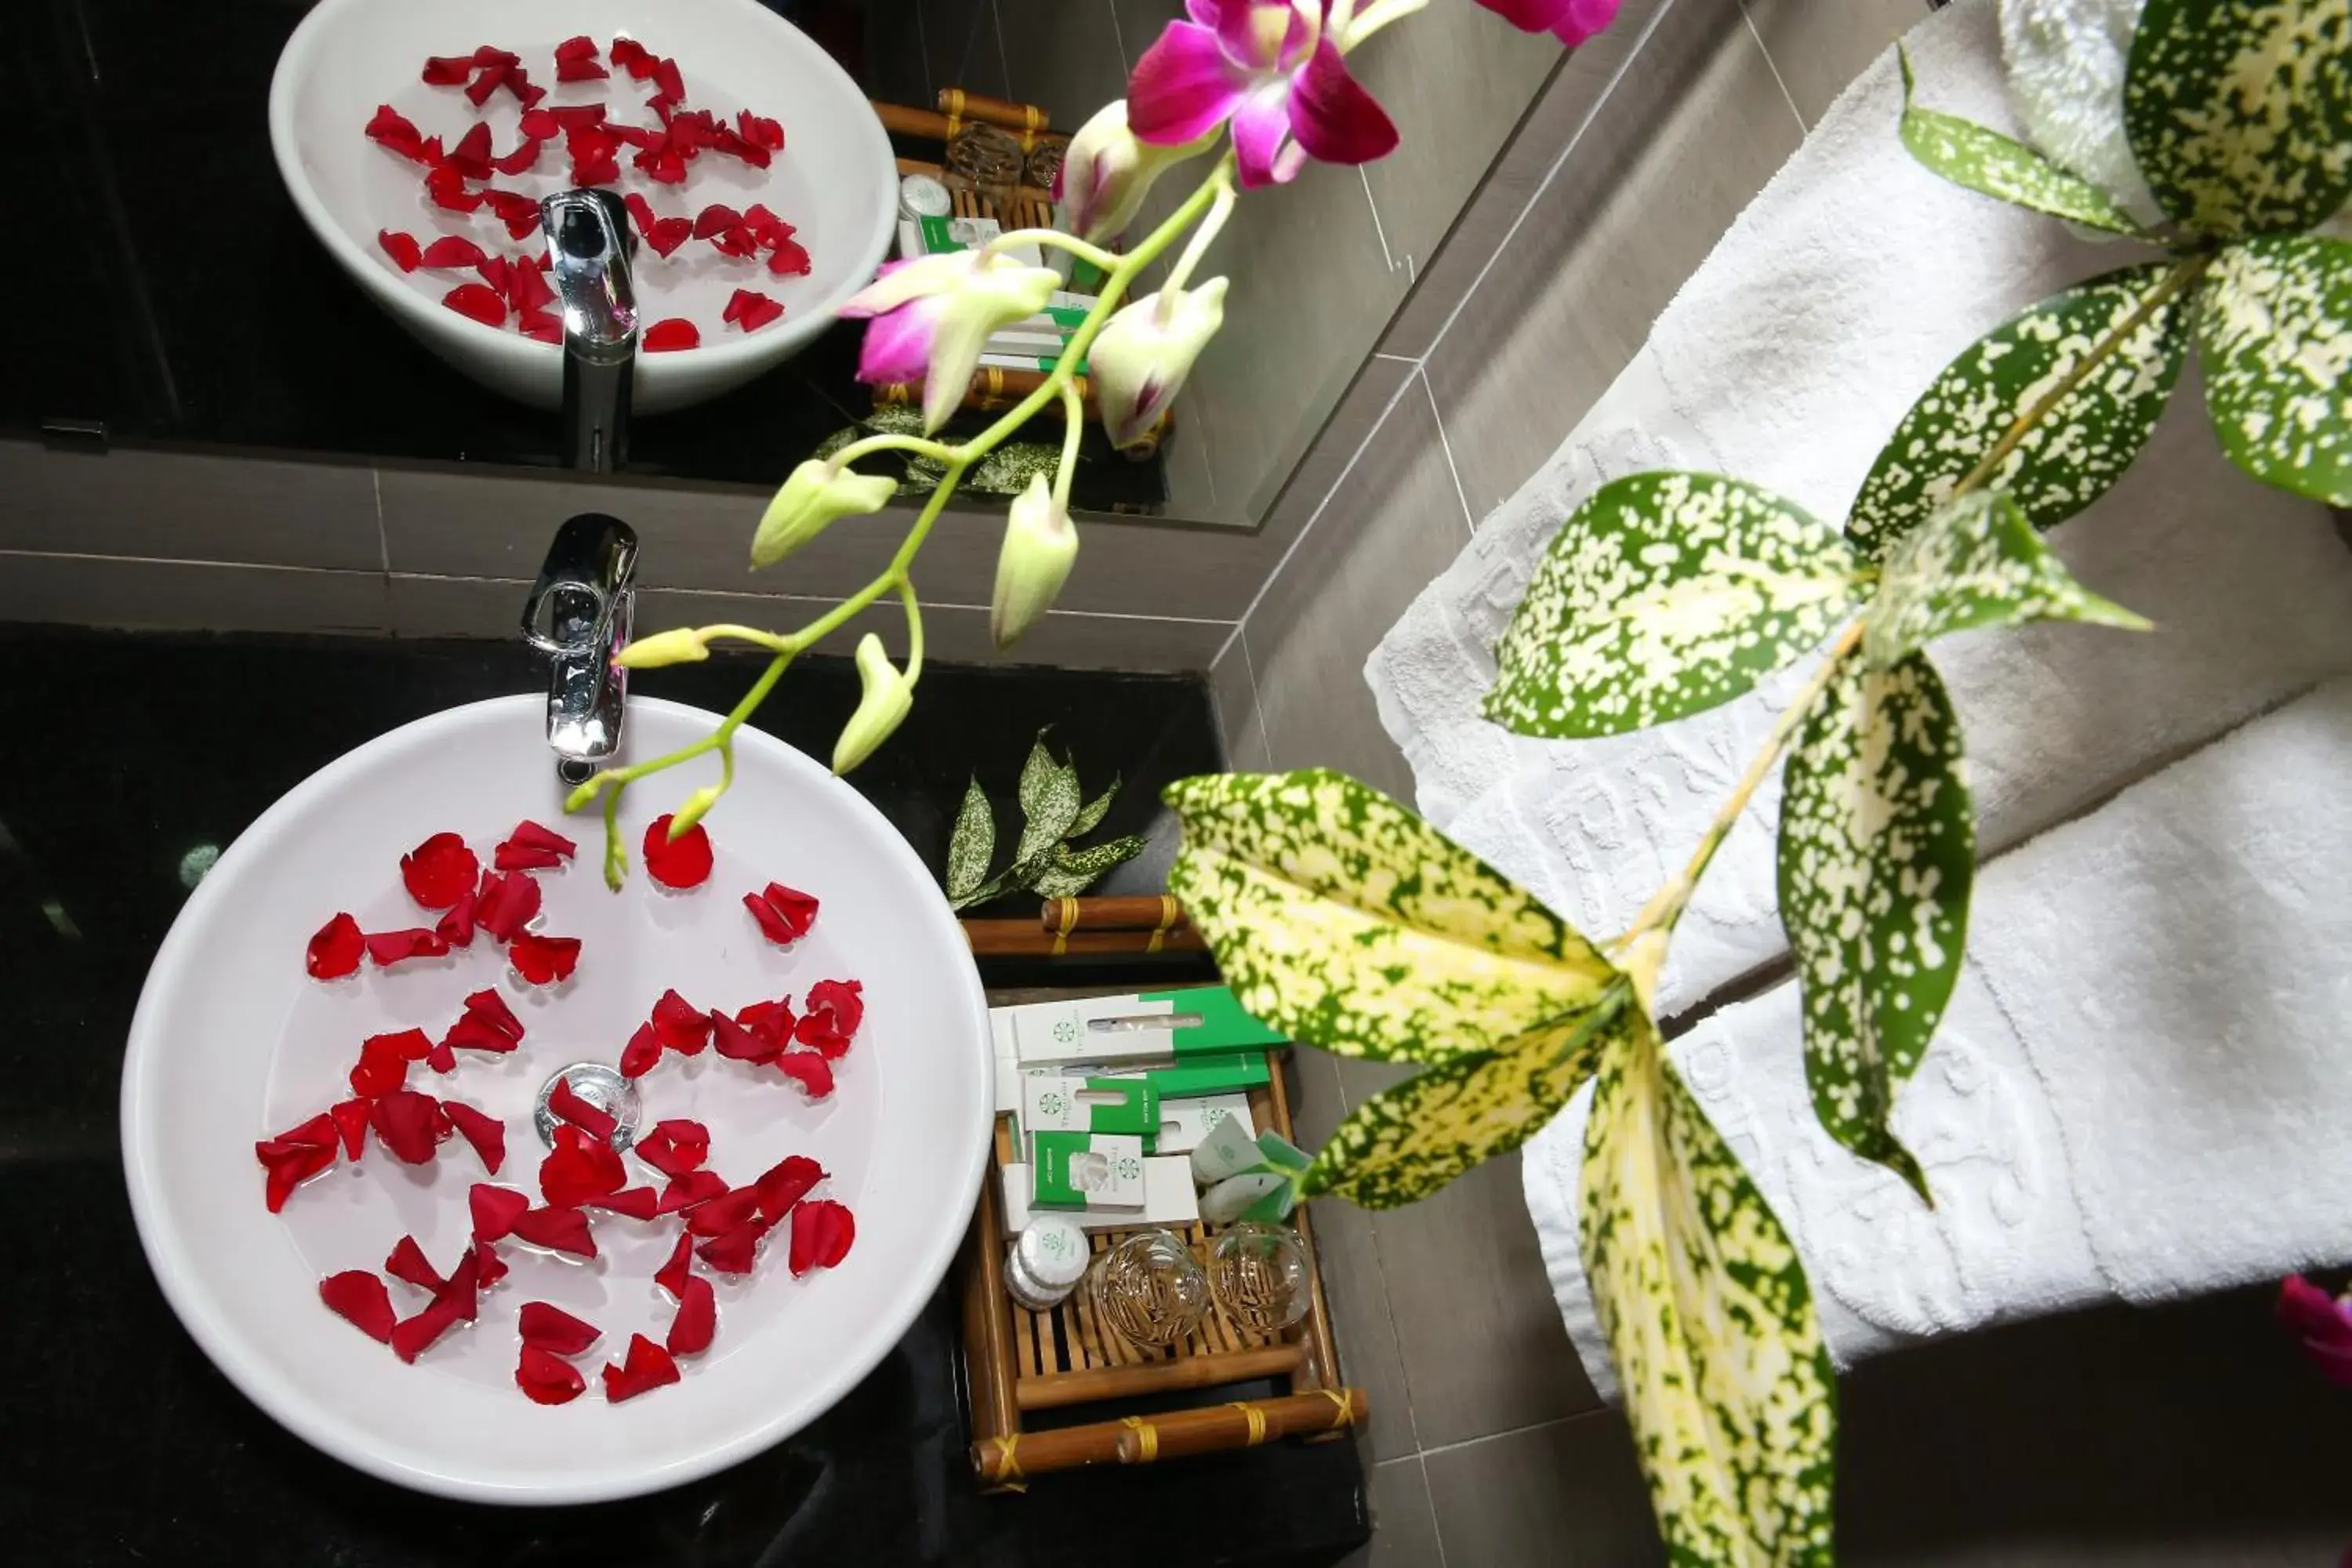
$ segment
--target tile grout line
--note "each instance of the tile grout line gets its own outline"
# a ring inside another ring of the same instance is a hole
[[[1382,252],[1385,268],[1391,275],[1397,268],[1395,260],[1387,240],[1384,226],[1377,208],[1377,203],[1370,187],[1367,165],[1359,164],[1358,169],[1367,201],[1368,208],[1375,226],[1375,232]]]
[[[1377,351],[1370,357],[1387,361],[1418,366],[1423,363],[1423,358]]]
[[[1249,652],[1244,629],[1237,622],[1234,637],[1242,655],[1244,671],[1250,688],[1254,715],[1265,753],[1267,769],[1272,770],[1275,764],[1270,731],[1265,719],[1264,700],[1255,678],[1253,659]]]
[[[989,9],[992,29],[996,40],[1004,86],[1005,96],[1009,100],[1014,98],[1011,82],[1010,56],[1003,38],[1001,16],[996,0],[989,0]]]
[[[381,471],[371,466],[370,471],[379,542],[381,569],[388,583],[391,574],[387,532],[384,520],[381,487]]]
[[[1404,1372],[1402,1351],[1402,1342],[1388,1289],[1385,1265],[1380,1249],[1377,1222],[1368,1212],[1364,1233],[1370,1245],[1374,1276],[1380,1282],[1381,1306],[1392,1342],[1399,1348],[1399,1372],[1403,1392],[1408,1435],[1416,1457],[1423,1451],[1419,1436],[1417,1415],[1413,1405],[1410,1377]],[[1339,1070],[1338,1058],[1320,1052],[1330,1069],[1334,1089],[1342,1110],[1343,1120],[1356,1110]]]
[[[1415,373],[1423,387],[1458,499],[1463,508],[1465,533],[1475,537],[1476,523],[1466,497],[1455,458],[1445,429],[1444,418],[1428,379],[1424,363]]]
[[[1430,1457],[1448,1454],[1485,1443],[1524,1435],[1598,1416],[1609,1413],[1606,1405],[1593,1409],[1545,1419],[1431,1447],[1419,1450],[1423,1460]]]
[[[1421,1473],[1425,1501],[1428,1505],[1432,1535],[1437,1548],[1438,1568],[1450,1568],[1443,1537],[1443,1531],[1434,1504],[1434,1497],[1429,1487],[1425,1453],[1417,1452],[1413,1457]]]
[[[1557,178],[1672,7],[1675,0],[1664,0],[1625,57],[1513,220],[1428,343],[1423,357],[1433,356],[1535,209]]]
[[[1749,0],[1739,0],[1740,10],[1748,30],[1757,47],[1799,126],[1801,137],[1808,133],[1810,130],[1762,37],[1755,20]]]
[[[1119,55],[1123,79],[1132,75],[1132,57],[1124,39],[1123,29],[1119,19],[1117,0],[1104,0],[1108,12],[1116,47]]]
[[[926,108],[935,101],[935,89],[930,78],[930,61],[922,0],[912,0],[911,8],[914,12],[919,48],[919,60],[923,79]]]
[[[1237,637],[1330,503],[1331,500],[1377,437],[1412,383],[1408,377],[1391,393],[1380,416],[1349,457],[1348,461],[1283,552],[1234,623]],[[1221,647],[1218,657],[1222,658],[1224,650]]]

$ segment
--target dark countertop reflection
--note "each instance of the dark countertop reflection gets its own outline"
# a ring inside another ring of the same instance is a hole
[[[10,205],[17,219],[0,252],[0,297],[10,300],[11,353],[0,357],[0,435],[100,431],[111,441],[556,468],[558,418],[504,400],[442,364],[367,300],[311,235],[280,182],[269,145],[266,101],[278,52],[307,6],[297,0],[20,0],[0,29],[0,143],[11,149]],[[772,374],[698,407],[633,423],[629,470],[647,477],[771,485],[824,438],[871,409],[869,394],[853,379],[858,328],[842,323]],[[1166,500],[1161,463],[1129,461],[1113,454],[1095,426],[1083,445],[1073,500],[1082,510],[1156,513]],[[839,4],[826,6],[824,39],[860,79],[866,52],[907,47],[870,21],[862,40],[842,24]],[[995,416],[968,415],[948,435],[967,435]],[[354,138],[373,105],[355,106]],[[1057,425],[1034,438],[1059,441]]]
[[[126,636],[0,626],[0,1247],[10,1262],[0,1324],[11,1367],[0,1383],[0,1425],[12,1437],[0,1473],[0,1532],[10,1560],[47,1568],[140,1562],[277,1568],[421,1568],[429,1564],[1324,1564],[1367,1538],[1362,1472],[1352,1444],[1287,1444],[1152,1468],[1041,1477],[1025,1497],[979,1496],[964,1455],[956,1314],[942,1293],[887,1360],[824,1419],[783,1445],[721,1474],[656,1497],[597,1507],[514,1510],[445,1501],[399,1490],[340,1465],[278,1428],[218,1374],[171,1315],[140,1253],[121,1177],[117,1120],[121,1055],[145,970],[184,896],[185,858],[227,842],[289,786],[374,734],[446,706],[539,686],[530,658],[506,645]],[[1192,679],[927,668],[913,719],[855,779],[936,870],[967,773],[1008,798],[1031,735],[1047,722],[1074,744],[1089,780],[1116,767],[1129,780],[1101,832],[1151,831],[1160,784],[1221,764],[1204,689]],[[822,756],[856,698],[846,661],[811,659],[767,705],[762,726]],[[750,666],[717,661],[640,679],[638,690],[723,710],[742,691]],[[1195,961],[1091,976],[1116,982],[1203,979]],[[990,984],[1034,984],[1047,977],[1035,966],[984,970]]]

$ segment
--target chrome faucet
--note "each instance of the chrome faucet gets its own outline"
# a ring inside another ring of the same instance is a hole
[[[593,511],[572,517],[558,531],[522,612],[525,638],[551,659],[546,731],[560,777],[568,784],[581,784],[617,752],[625,717],[625,671],[614,661],[630,637],[637,540],[632,529],[615,518]],[[541,226],[548,243],[549,279],[562,306],[563,324],[562,451],[568,468],[613,473],[624,461],[638,328],[630,263],[632,241],[623,205],[609,190],[576,189],[554,194],[541,201]]]

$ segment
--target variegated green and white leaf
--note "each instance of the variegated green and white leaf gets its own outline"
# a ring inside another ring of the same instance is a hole
[[[1559,738],[1614,734],[1652,726],[1727,701],[1816,645],[1854,599],[1854,558],[1835,534],[1791,503],[1746,482],[1713,475],[1651,471],[1603,486],[1570,516],[1557,535],[1497,647],[1498,680],[1484,703],[1486,717],[1521,734]]]
[[[992,807],[975,778],[970,781],[950,837],[946,867],[946,891],[952,903],[973,893],[986,879],[988,866],[993,853],[995,833]]]
[[[1588,1012],[1620,974],[1594,947],[1518,886],[1377,791],[1336,773],[1316,770],[1291,773],[1207,775],[1177,781],[1163,795],[1183,821],[1184,843],[1168,883],[1210,945],[1235,997],[1247,1011],[1299,1040],[1350,1056],[1436,1061],[1465,1052],[1498,1050],[1521,1036]]]
[[[1073,822],[1066,837],[1071,838],[1081,837],[1099,824],[1117,797],[1122,780],[1115,774],[1110,784],[1099,794],[1083,806]]]
[[[2070,620],[2145,630],[2147,621],[2076,584],[2006,493],[1977,490],[1948,504],[1903,538],[1886,560],[1877,593],[1864,613],[1862,651],[1873,668],[1890,668],[1938,637],[1957,632],[2042,619]]]
[[[2209,416],[2225,452],[2244,472],[2264,482],[2339,506],[2352,506],[2352,244],[2307,237],[2256,238],[2224,249],[2210,274],[2200,316],[2200,344]]]
[[[1368,1100],[1345,1120],[1317,1155],[1301,1185],[1305,1195],[1330,1193],[1369,1208],[1394,1207],[1426,1197],[1474,1165],[1516,1148],[1546,1125],[1592,1072],[1604,1051],[1623,1047],[1631,1026],[1630,987],[1619,987],[1580,1018],[1536,1031],[1497,1051],[1458,1054]]]
[[[1080,850],[1072,850],[1066,845],[1055,845],[1030,885],[1033,890],[1045,899],[1077,897],[1110,870],[1140,854],[1146,841],[1141,835],[1129,835]]]
[[[2137,234],[2139,226],[2097,185],[2064,171],[2021,142],[1955,116],[1912,106],[1913,78],[1907,52],[1898,50],[1905,102],[1898,132],[1905,146],[1919,163],[1951,183],[2016,205],[2119,234]]]
[[[1800,1257],[1772,1212],[1672,1066],[1665,1061],[1654,1027],[1637,1013],[1633,1038],[1601,1060],[1587,1135],[1581,1183],[1581,1253],[1600,1320],[1610,1341],[1633,1436],[1670,1561],[1679,1564],[1829,1564],[1832,1561],[1835,1383]]]
[[[1009,442],[989,452],[965,474],[960,487],[976,493],[1013,495],[1026,489],[1032,477],[1042,472],[1050,479],[1061,459],[1060,445],[1032,442]]]
[[[1045,732],[1041,731],[1024,764],[1018,785],[1018,801],[1026,819],[1014,856],[1015,865],[1028,865],[1066,837],[1081,808],[1082,794],[1075,764],[1055,760],[1045,746]]]
[[[1846,523],[1846,538],[1863,558],[1876,560],[1945,501],[1964,479],[2053,392],[2068,387],[2042,417],[2023,427],[1988,480],[2010,491],[2035,527],[2047,529],[2090,504],[2116,482],[2144,448],[2174,388],[2187,351],[2189,302],[2171,292],[2164,265],[2124,268],[2042,300],[1979,340],[1949,363],[1904,417],[1874,464]],[[2091,354],[2119,331],[2126,335],[2095,364]]]
[[[2124,90],[2124,124],[2135,160],[2164,210],[2193,231],[2223,237],[2308,229],[2334,214],[2352,193],[2352,0],[2147,0],[2134,37]]]
[[[1924,1173],[1888,1128],[1895,1091],[1916,1068],[1940,1022],[1960,969],[1974,866],[1974,821],[1963,765],[1959,723],[1937,672],[1924,654],[1914,654],[1887,669],[1849,658],[1810,711],[1786,768],[1778,849],[1778,895],[1800,980],[1807,1077],[1821,1125],[1843,1146],[1897,1173],[1930,1203]]]

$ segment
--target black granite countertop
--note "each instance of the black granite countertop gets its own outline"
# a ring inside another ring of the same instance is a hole
[[[307,6],[299,0],[21,0],[0,27],[0,144],[9,151],[10,236],[0,248],[0,296],[10,302],[10,353],[0,356],[0,434],[76,433],[113,441],[556,468],[558,417],[500,398],[445,366],[372,305],[316,241],[281,184],[270,150],[266,103],[278,54]],[[854,377],[858,328],[842,323],[777,370],[705,405],[632,425],[630,471],[648,476],[766,486],[872,404]],[[1161,464],[1121,459],[1090,426],[1073,493],[1076,506],[1097,511],[1157,512],[1166,499]],[[801,16],[861,80],[867,58],[913,45],[853,0],[762,0],[772,9]],[[950,436],[978,428],[984,416],[961,416]],[[355,106],[354,137],[373,105]],[[936,146],[901,151],[936,158]],[[452,41],[460,53],[484,39]]]
[[[123,1188],[117,1123],[121,1056],[144,973],[208,847],[224,846],[282,793],[325,763],[383,731],[452,704],[534,688],[539,676],[523,649],[494,645],[143,637],[0,627],[0,1244],[9,1263],[0,1327],[9,1365],[0,1383],[0,1531],[9,1560],[50,1568],[142,1562],[272,1568],[423,1568],[426,1564],[971,1565],[1328,1564],[1367,1538],[1361,1469],[1352,1444],[1281,1445],[1149,1468],[1089,1470],[1041,1478],[1025,1497],[980,1496],[965,1458],[955,1311],[943,1291],[884,1363],[822,1421],[758,1458],[667,1494],[602,1507],[515,1510],[425,1499],[349,1470],[276,1426],[215,1372],[170,1313],[141,1255]],[[1008,795],[1032,732],[1052,722],[1091,770],[1118,768],[1129,782],[1102,831],[1145,831],[1164,781],[1221,765],[1204,689],[1192,679],[928,668],[913,718],[855,780],[936,869],[967,773]],[[846,662],[814,658],[794,670],[760,722],[820,755],[856,701]],[[642,678],[639,690],[724,710],[750,679],[743,663],[717,662]],[[1034,967],[982,971],[990,984],[1035,984]],[[1202,979],[1198,959],[1142,978]]]

